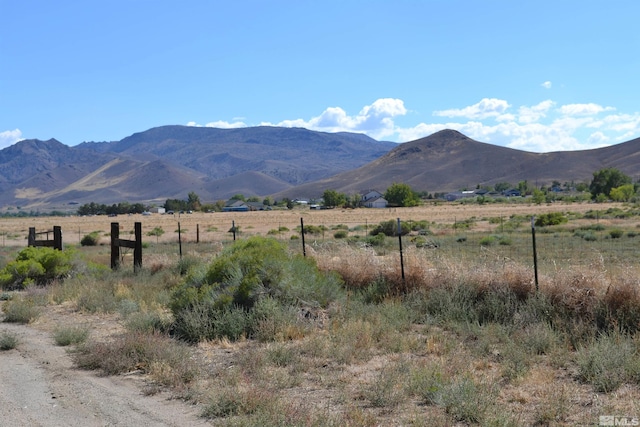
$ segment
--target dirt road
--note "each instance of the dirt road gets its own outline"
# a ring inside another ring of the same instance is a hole
[[[54,345],[50,333],[22,325],[0,323],[0,333],[8,331],[17,335],[19,342],[15,349],[0,352],[0,425],[4,427],[23,426],[177,426],[192,426],[207,425],[206,420],[198,417],[198,409],[176,400],[169,400],[167,395],[143,396],[140,381],[135,375],[112,377],[99,377],[93,372],[75,369],[65,348]]]

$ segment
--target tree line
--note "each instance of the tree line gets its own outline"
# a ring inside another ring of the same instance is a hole
[[[532,196],[534,203],[541,203],[554,200],[556,192],[573,190],[577,192],[589,194],[591,199],[597,202],[601,202],[609,200],[625,202],[633,200],[637,197],[640,184],[632,182],[632,178],[615,168],[604,168],[593,173],[593,180],[589,183],[578,183],[553,181],[551,185],[538,188],[526,180],[520,182],[515,186],[507,182],[498,182],[492,187],[475,187],[495,191],[500,193],[509,189],[516,189],[524,196]],[[405,183],[394,183],[383,192],[383,197],[391,207],[409,207],[419,205],[422,199],[437,199],[445,195],[437,193],[417,192]],[[110,205],[91,202],[79,207],[77,211],[78,215],[101,215],[138,214],[147,211],[151,208],[140,203],[122,202]],[[199,196],[193,191],[188,193],[187,199],[167,199],[163,206],[166,211],[203,211],[207,212],[222,211],[226,201],[221,200],[210,204],[202,203]],[[338,207],[357,208],[361,203],[361,194],[348,195],[332,189],[326,189],[322,196],[324,206],[331,208]],[[266,206],[279,206],[291,209],[294,204],[292,200],[285,198],[278,202],[269,196],[262,198],[255,196],[247,198],[241,194],[236,194],[229,200],[240,200],[250,202],[260,202]]]

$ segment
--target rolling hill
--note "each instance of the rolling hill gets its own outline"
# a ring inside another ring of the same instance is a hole
[[[120,141],[110,142],[87,142],[70,148],[58,141],[24,140],[0,151],[0,206],[18,206],[31,209],[62,209],[70,203],[116,203],[123,201],[162,204],[167,198],[186,198],[189,191],[195,191],[204,202],[225,199],[237,193],[263,196],[314,180],[325,178],[367,163],[386,153],[398,144],[387,142],[379,142],[361,134],[317,132],[296,128],[260,127],[237,129],[223,129],[180,126],[163,126],[134,134]]]
[[[504,182],[515,184],[525,179],[539,186],[559,182],[589,182],[595,171],[607,167],[615,167],[636,179],[640,176],[640,138],[613,146],[590,150],[536,154],[476,141],[454,130],[444,130],[424,138],[401,144],[376,141],[361,134],[317,132],[296,128],[260,127],[237,129],[222,129],[163,125],[114,142],[87,142],[71,148],[54,139],[46,141],[24,140],[0,151],[0,208],[16,207],[34,210],[74,210],[74,205],[92,202],[109,204],[124,202],[162,205],[166,199],[184,199],[191,190],[207,202],[228,198],[235,194],[296,198],[316,198],[329,188],[352,195],[372,189],[383,191],[394,182],[405,182],[417,191],[446,192]]]
[[[540,185],[549,185],[555,180],[562,182],[590,182],[594,172],[606,167],[615,167],[636,179],[640,174],[640,138],[609,147],[589,150],[542,153],[534,153],[478,142],[454,130],[442,130],[427,137],[401,144],[380,158],[361,167],[334,176],[295,187],[275,194],[275,198],[320,197],[326,188],[349,194],[362,193],[373,188],[383,191],[394,182],[408,183],[416,191],[447,192],[505,182],[515,184],[524,180]]]

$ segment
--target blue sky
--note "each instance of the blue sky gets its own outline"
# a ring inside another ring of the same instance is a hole
[[[209,1],[121,0],[99,1],[0,0],[0,149],[22,139],[56,139],[70,146],[85,141],[113,141],[153,127],[172,124],[223,127],[268,125],[304,127],[327,132],[348,131],[365,133],[377,139],[404,142],[426,136],[445,128],[456,129],[479,141],[535,152],[587,149],[620,143],[640,136],[640,33],[637,29],[640,5],[639,1],[545,0],[439,0]]]

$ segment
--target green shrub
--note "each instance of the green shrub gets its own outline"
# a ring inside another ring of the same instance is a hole
[[[385,236],[384,232],[379,234],[367,236],[364,240],[365,244],[370,245],[368,246],[379,247],[384,246],[386,239],[385,240]]]
[[[614,239],[622,237],[624,233],[623,230],[619,229],[613,229],[609,231],[609,233],[610,237]]]
[[[197,374],[197,369],[190,359],[191,353],[189,348],[165,335],[154,333],[127,332],[108,342],[88,342],[80,346],[73,354],[74,361],[80,369],[98,370],[105,375],[114,375],[135,370],[144,367],[151,379],[158,384],[176,387],[181,387],[193,380]]]
[[[89,335],[89,329],[85,327],[81,326],[68,326],[66,327],[59,327],[55,329],[53,334],[54,342],[59,346],[66,346],[79,344],[85,342]]]
[[[86,235],[81,239],[80,244],[83,246],[97,246],[99,242],[100,236],[99,237],[99,232],[93,232]]]
[[[251,311],[260,299],[270,297],[285,305],[307,304],[324,307],[342,295],[341,283],[337,275],[321,273],[312,259],[290,254],[284,244],[274,239],[257,236],[236,242],[221,253],[211,264],[204,275],[189,276],[185,282],[174,291],[169,305],[175,318],[175,329],[187,340],[196,341],[206,338],[226,336],[233,339],[252,332]]]
[[[568,220],[566,216],[560,212],[549,212],[551,213],[542,214],[538,215],[535,220],[535,225],[543,227],[546,226],[559,225],[568,222]]]
[[[305,225],[304,228],[304,234],[318,235],[322,233],[328,229],[325,226],[321,225],[322,226],[310,225]]]
[[[391,220],[379,223],[370,233],[371,236],[375,236],[379,234],[383,234],[390,237],[394,236],[398,236],[398,225],[397,220]],[[401,235],[407,235],[411,230],[409,223],[401,221],[400,226],[400,231]]]
[[[0,272],[0,284],[3,289],[16,289],[23,288],[30,284],[45,285],[56,279],[62,278],[70,274],[73,269],[72,252],[68,250],[62,251],[47,247],[27,247],[18,253],[16,260],[9,262]]]
[[[164,333],[170,331],[172,320],[170,317],[154,311],[150,312],[143,312],[139,311],[133,313],[128,316],[125,325],[126,329],[133,332],[156,333]]]
[[[592,385],[595,391],[607,393],[614,391],[624,383],[636,380],[637,370],[637,350],[631,338],[615,333],[610,334],[603,334],[588,345],[579,348],[576,357],[578,368],[579,378],[583,381]]]
[[[334,233],[334,238],[338,239],[342,239],[347,237],[348,235],[348,231],[344,230],[339,230]]]
[[[487,412],[495,395],[495,391],[485,384],[474,381],[472,378],[466,376],[457,379],[443,387],[440,398],[440,403],[444,408],[447,413],[451,415],[454,420],[467,423],[481,423]]]
[[[17,346],[18,342],[18,338],[15,334],[10,332],[5,331],[0,334],[0,351],[4,351],[13,349]]]
[[[4,321],[6,322],[27,324],[36,319],[40,315],[41,309],[33,301],[22,298],[18,298],[5,302],[3,310],[5,316]]]
[[[496,241],[497,240],[495,236],[486,236],[482,238],[481,237],[480,244],[482,246],[489,246],[493,245]]]

